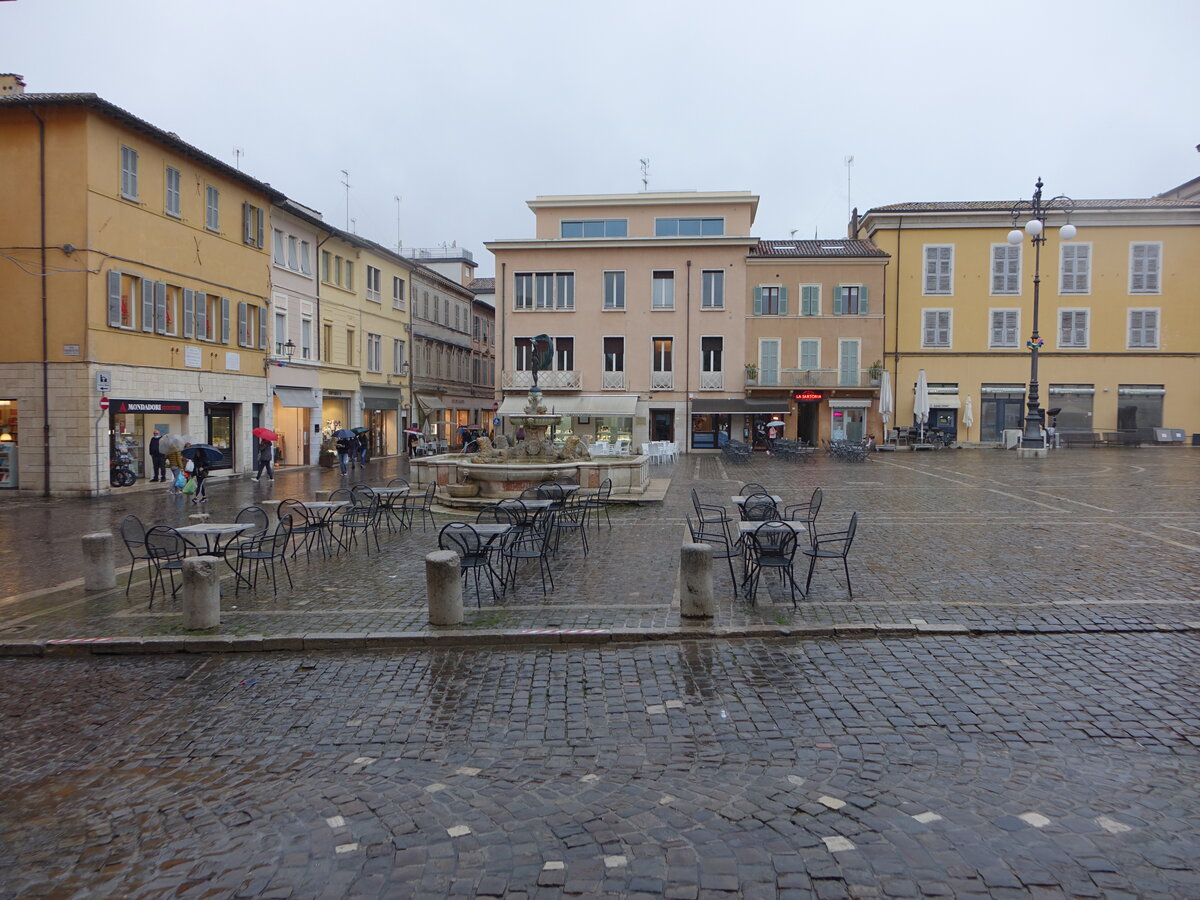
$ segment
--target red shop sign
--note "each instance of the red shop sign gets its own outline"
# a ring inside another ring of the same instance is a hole
[[[810,391],[802,391],[794,394],[794,399],[798,401],[820,401],[823,397],[822,393]]]

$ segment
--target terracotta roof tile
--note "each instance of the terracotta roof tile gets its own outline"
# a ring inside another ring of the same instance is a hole
[[[748,254],[750,258],[869,258],[873,257],[886,258],[890,256],[869,240],[856,239],[829,239],[825,240],[763,240]]]

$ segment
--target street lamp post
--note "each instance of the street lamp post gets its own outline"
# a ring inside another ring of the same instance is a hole
[[[1039,178],[1031,201],[1021,201],[1013,207],[1011,215],[1014,228],[1009,232],[1007,240],[1011,245],[1020,245],[1026,233],[1030,236],[1034,249],[1033,308],[1031,336],[1027,346],[1031,353],[1031,369],[1026,415],[1019,457],[1041,457],[1047,454],[1043,433],[1044,415],[1040,407],[1038,372],[1039,354],[1043,341],[1039,333],[1040,271],[1040,256],[1042,245],[1046,242],[1045,229],[1045,217],[1049,212],[1060,211],[1066,214],[1067,222],[1059,228],[1060,239],[1071,240],[1078,231],[1069,220],[1075,202],[1063,194],[1046,201],[1042,200],[1043,181]],[[1024,215],[1030,216],[1023,231],[1015,226]]]

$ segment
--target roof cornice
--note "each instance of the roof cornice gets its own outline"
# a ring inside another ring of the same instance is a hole
[[[697,248],[717,246],[734,247],[752,247],[758,245],[758,237],[742,236],[724,236],[720,237],[668,237],[581,239],[510,239],[485,242],[484,246],[494,253],[498,250],[593,249],[667,247],[678,247]]]

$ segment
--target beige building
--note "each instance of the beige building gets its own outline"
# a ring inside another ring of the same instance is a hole
[[[635,448],[645,441],[665,440],[702,448],[714,445],[711,432],[693,439],[692,404],[698,400],[744,403],[746,255],[758,242],[750,233],[760,198],[746,191],[728,192],[655,192],[607,195],[542,196],[528,203],[535,216],[535,238],[490,241],[496,261],[496,301],[500,329],[497,353],[502,417],[519,414],[532,383],[531,338],[544,333],[554,340],[553,364],[537,378],[548,409],[563,416],[556,437],[574,433],[600,440],[630,440]]]

